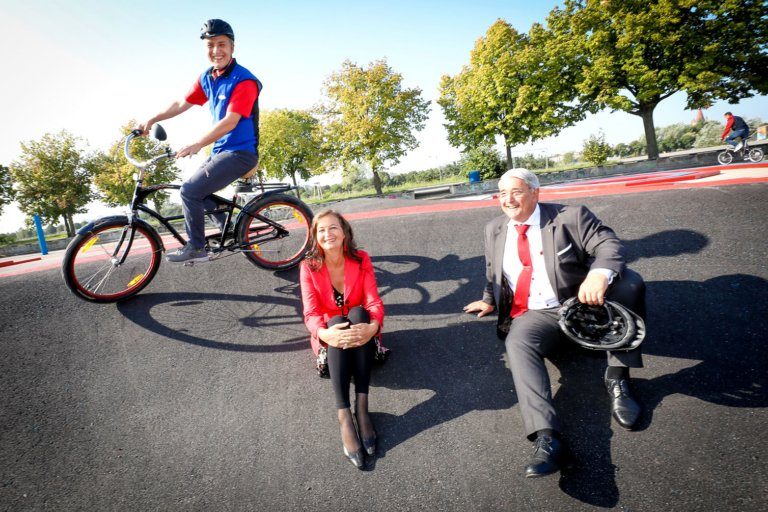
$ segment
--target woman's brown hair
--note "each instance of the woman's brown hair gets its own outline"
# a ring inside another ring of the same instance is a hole
[[[344,236],[343,252],[345,257],[348,257],[358,262],[362,262],[362,258],[359,256],[351,225],[340,213],[330,209],[325,209],[314,216],[310,229],[310,248],[305,258],[310,269],[316,272],[321,268],[324,262],[324,254],[322,249],[317,242],[317,227],[319,220],[329,215],[333,215],[339,220]]]

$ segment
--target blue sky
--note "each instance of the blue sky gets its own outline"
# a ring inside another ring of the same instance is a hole
[[[19,143],[66,129],[85,140],[92,149],[103,149],[119,137],[119,127],[130,119],[144,119],[183,95],[207,64],[204,49],[198,37],[201,24],[208,18],[223,18],[233,25],[236,35],[235,57],[262,80],[264,88],[260,102],[262,108],[310,108],[321,100],[323,81],[347,59],[363,64],[382,58],[404,76],[405,86],[422,88],[424,98],[434,101],[427,128],[418,135],[422,146],[404,158],[395,171],[416,170],[452,162],[460,154],[446,142],[441,111],[435,102],[441,75],[457,73],[467,61],[474,43],[496,19],[503,18],[521,31],[527,31],[533,22],[544,22],[555,1],[416,1],[362,2],[340,1],[313,2],[305,1],[266,2],[240,1],[92,1],[0,0],[5,42],[0,54],[16,78],[0,81],[0,95],[4,100],[0,130],[0,163],[7,166],[20,155]],[[627,142],[643,134],[641,119],[627,114],[602,112],[569,129],[556,138],[515,149],[518,154],[529,152],[556,154],[581,148],[582,140],[602,129],[610,143]],[[210,123],[205,109],[199,108],[164,123],[172,146],[178,147],[194,140]],[[693,113],[684,110],[684,96],[679,94],[663,102],[656,110],[656,126],[691,120]],[[716,104],[704,114],[719,120],[728,108],[749,117],[766,117],[767,97],[749,99],[736,106]],[[19,228],[24,218],[12,207],[7,207],[0,219],[0,233]],[[192,158],[179,164],[186,175],[200,162]]]

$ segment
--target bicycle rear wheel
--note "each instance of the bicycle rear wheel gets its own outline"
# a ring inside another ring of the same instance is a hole
[[[718,154],[717,157],[718,162],[722,165],[726,165],[730,164],[733,160],[733,153],[729,151],[726,150]]]
[[[756,163],[762,161],[764,156],[764,151],[760,148],[750,148],[748,156],[751,161]]]
[[[310,227],[313,216],[312,212],[305,204],[295,197],[284,194],[275,194],[254,201],[244,207],[238,231],[238,242],[247,258],[256,265],[262,268],[272,270],[283,270],[291,268],[299,263],[309,248],[309,237]]]
[[[148,285],[155,275],[161,262],[161,244],[156,234],[143,226],[137,225],[132,228],[125,219],[111,221],[97,226],[92,230],[77,236],[70,242],[63,261],[62,272],[65,283],[70,290],[81,299],[101,303],[116,302],[130,298]]]

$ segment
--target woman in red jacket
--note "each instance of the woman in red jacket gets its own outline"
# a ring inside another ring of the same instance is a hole
[[[310,332],[313,351],[317,354],[327,353],[327,364],[335,395],[344,453],[351,463],[361,469],[365,467],[365,453],[371,456],[375,455],[376,435],[368,410],[368,392],[371,370],[377,350],[377,339],[383,325],[384,308],[378,293],[372,263],[367,253],[357,249],[350,224],[340,214],[326,209],[315,216],[311,228],[311,248],[301,266],[301,285],[305,324]],[[355,414],[359,435],[350,410],[349,387],[353,375],[355,383]]]

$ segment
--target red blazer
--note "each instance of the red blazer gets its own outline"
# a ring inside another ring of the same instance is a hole
[[[372,320],[376,320],[383,329],[384,307],[378,292],[373,267],[369,256],[365,251],[359,250],[362,261],[358,262],[349,258],[345,259],[344,294],[345,304],[343,310],[336,305],[330,276],[325,264],[316,272],[311,270],[307,262],[303,261],[300,268],[300,275],[304,320],[305,324],[311,335],[310,340],[313,352],[317,354],[320,347],[326,345],[318,337],[318,329],[327,327],[327,321],[334,316],[346,314],[352,307],[361,306],[368,311]]]

